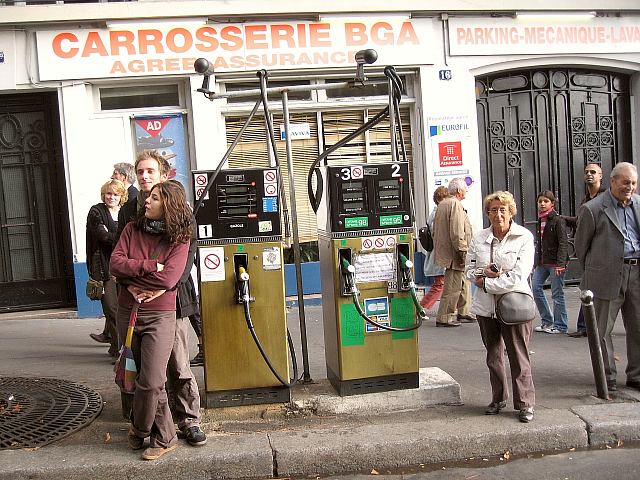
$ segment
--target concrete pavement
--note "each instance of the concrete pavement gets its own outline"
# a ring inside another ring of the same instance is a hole
[[[536,389],[536,419],[530,424],[519,423],[510,405],[498,416],[483,416],[483,411],[490,398],[490,387],[478,327],[473,323],[450,329],[435,328],[432,319],[420,328],[420,353],[425,383],[419,391],[397,392],[339,399],[326,381],[324,362],[321,306],[309,306],[305,309],[309,341],[310,370],[314,383],[294,386],[291,405],[266,405],[205,411],[203,427],[210,438],[206,446],[195,448],[181,441],[179,449],[154,462],[144,462],[126,446],[127,425],[120,416],[120,401],[106,347],[93,342],[87,334],[101,331],[103,319],[77,319],[72,311],[29,312],[0,315],[0,376],[53,377],[81,383],[101,393],[105,406],[99,417],[85,428],[50,445],[34,450],[0,450],[0,479],[153,478],[267,478],[275,476],[298,477],[455,461],[467,458],[550,451],[640,440],[640,392],[624,387],[626,359],[624,331],[620,319],[614,331],[620,390],[607,402],[596,398],[586,339],[573,339],[563,335],[534,334],[531,351]],[[571,331],[575,328],[578,304],[578,289],[566,288]],[[290,309],[289,324],[301,364],[297,308]],[[202,389],[202,368],[195,369]]]

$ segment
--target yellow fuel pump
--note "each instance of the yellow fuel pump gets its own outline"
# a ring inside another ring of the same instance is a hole
[[[409,188],[408,163],[395,162],[387,164],[339,166],[327,166],[320,169],[327,186],[318,210],[320,264],[322,281],[325,352],[328,379],[341,396],[418,387],[419,379],[418,342],[416,330],[421,324],[425,314],[418,301],[411,272],[414,240]]]
[[[278,170],[272,169],[220,170],[196,215],[198,230],[198,245],[201,309],[203,325],[205,390],[207,408],[265,403],[286,402],[290,400],[289,364],[284,285],[283,246],[280,218]],[[212,171],[193,172],[194,188],[196,192],[209,182]]]

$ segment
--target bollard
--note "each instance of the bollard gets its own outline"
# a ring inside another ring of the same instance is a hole
[[[598,398],[609,400],[608,390],[606,380],[599,332],[596,320],[595,309],[593,302],[593,293],[589,290],[585,290],[581,292],[580,298],[583,305],[583,309],[587,331],[592,367],[594,374]]]

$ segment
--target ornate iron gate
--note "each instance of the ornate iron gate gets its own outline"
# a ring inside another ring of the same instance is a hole
[[[535,70],[501,73],[476,79],[477,110],[483,195],[496,190],[508,190],[514,195],[518,208],[517,221],[534,232],[536,222],[536,194],[546,188],[556,193],[558,210],[563,215],[576,215],[585,191],[583,172],[586,163],[593,162],[600,164],[603,171],[603,184],[608,185],[608,175],[615,163],[622,161],[632,161],[631,155],[629,78],[621,73],[564,69],[539,69]],[[567,280],[577,280],[582,274],[574,258],[570,263]]]
[[[59,307],[71,305],[75,302],[69,228],[57,104],[56,93],[1,95],[0,111],[0,311],[4,311]]]

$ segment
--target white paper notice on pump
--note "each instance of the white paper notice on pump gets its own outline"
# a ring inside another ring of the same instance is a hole
[[[354,261],[356,283],[361,283],[385,281],[390,281],[395,280],[395,268],[394,253],[382,252],[380,253],[368,253],[355,256]]]
[[[199,251],[200,277],[202,282],[221,281],[225,281],[224,251],[224,247],[211,247],[209,248],[201,248]]]
[[[262,260],[263,258],[263,268],[265,271],[274,270],[281,270],[281,260],[280,249],[277,247],[269,247],[263,249]]]

